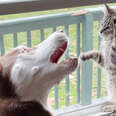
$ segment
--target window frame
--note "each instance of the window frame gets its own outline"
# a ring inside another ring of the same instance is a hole
[[[90,5],[102,4],[109,3],[115,3],[115,0],[108,0],[110,1],[106,0],[29,0],[19,1],[19,0],[16,2],[0,2],[0,15],[13,14],[20,13],[29,12],[38,11],[49,10],[56,9],[67,8],[76,7]]]

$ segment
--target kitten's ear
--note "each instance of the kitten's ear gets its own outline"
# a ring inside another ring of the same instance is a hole
[[[113,9],[112,9],[106,4],[105,3],[105,8],[104,15],[106,16],[110,14],[113,14],[114,13]]]

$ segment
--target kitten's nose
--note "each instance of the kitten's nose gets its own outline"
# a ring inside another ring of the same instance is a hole
[[[101,35],[102,34],[104,30],[102,30],[104,29],[100,30]]]

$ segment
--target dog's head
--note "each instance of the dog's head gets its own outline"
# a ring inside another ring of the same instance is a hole
[[[22,46],[16,48],[12,51],[1,58],[0,61],[2,63],[3,67],[3,72],[2,70],[3,75],[9,75],[9,77],[12,82],[16,87],[16,91],[19,96],[23,99],[36,99],[36,97],[40,96],[40,92],[41,94],[46,91],[47,91],[56,84],[57,84],[62,80],[65,75],[70,73],[74,71],[77,66],[77,58],[70,59],[63,61],[60,63],[58,63],[58,62],[60,58],[64,53],[67,48],[68,42],[68,37],[65,33],[61,31],[57,31],[50,35],[47,39],[37,46],[32,48],[29,48]]]

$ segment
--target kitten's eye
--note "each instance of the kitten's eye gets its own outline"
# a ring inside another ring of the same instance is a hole
[[[104,28],[104,32],[105,31],[109,29],[109,25],[108,27]]]
[[[116,19],[114,19],[114,24],[116,24]]]
[[[99,32],[102,33],[110,28],[109,26],[104,28]]]

